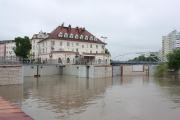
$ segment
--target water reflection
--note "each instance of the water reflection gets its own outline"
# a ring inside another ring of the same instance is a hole
[[[71,76],[48,76],[46,77],[42,77],[38,79],[29,77],[24,78],[24,82],[23,86],[12,85],[10,86],[0,86],[0,95],[11,101],[18,103],[22,103],[22,109],[36,120],[93,120],[121,120],[119,119],[126,120],[180,120],[180,79],[176,78],[157,78],[142,76],[116,77],[111,78],[93,79],[79,78]]]
[[[110,87],[112,83],[112,82],[111,78],[105,79],[93,79],[79,78],[67,76],[51,76],[47,77],[42,77],[38,79],[26,78],[25,77],[24,90],[24,95],[25,103],[24,101],[25,106],[28,106],[29,102],[29,97],[31,100],[35,100],[36,103],[41,104],[36,109],[43,107],[47,109],[53,109],[54,112],[59,113],[61,114],[59,115],[65,117],[67,116],[83,112],[86,108],[88,105],[93,104],[93,100],[98,99],[105,96],[104,95],[104,94],[109,85]],[[27,103],[26,101],[27,98]],[[50,106],[51,108],[48,107]]]

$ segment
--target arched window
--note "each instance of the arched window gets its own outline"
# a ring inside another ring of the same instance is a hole
[[[98,59],[98,64],[101,64],[101,59]]]
[[[90,40],[93,40],[93,36],[90,36]]]
[[[70,58],[67,58],[67,63],[70,63]]]
[[[75,36],[75,39],[79,39],[79,37],[77,33]]]
[[[88,40],[88,36],[85,36],[85,40]]]
[[[58,63],[62,63],[62,59],[60,58],[58,58]]]
[[[80,35],[80,39],[83,39],[85,37],[82,35]]]
[[[74,38],[74,35],[72,34],[70,34],[70,38]]]
[[[68,34],[66,32],[64,35],[64,38],[68,38]]]
[[[58,37],[63,37],[63,33],[61,31],[58,35]]]

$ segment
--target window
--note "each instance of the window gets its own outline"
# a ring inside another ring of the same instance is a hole
[[[58,63],[62,63],[62,59],[60,58],[58,58]]]
[[[76,52],[78,52],[78,48],[76,48]]]
[[[89,52],[92,53],[92,51]]]
[[[98,38],[94,37],[94,40],[97,41],[97,39]]]
[[[61,31],[58,35],[58,37],[63,37],[63,33]]]
[[[82,48],[84,48],[84,45],[82,45]]]
[[[90,36],[90,40],[93,40],[93,36]]]
[[[102,49],[104,49],[104,45],[102,45]]]
[[[75,39],[79,39],[79,37],[77,33],[75,36]]]
[[[73,38],[75,36],[72,34],[70,34],[70,38]]]
[[[67,42],[67,46],[70,46],[70,44],[71,43]]]
[[[102,63],[101,62],[101,59],[98,59],[98,64]]]
[[[51,45],[54,46],[55,45],[55,41],[51,41]],[[43,45],[44,47],[44,42]]]
[[[98,49],[98,45],[96,45],[97,50]]]
[[[63,46],[63,42],[61,40],[60,45],[61,46]]]
[[[65,38],[68,38],[68,34],[66,32],[64,35]]]
[[[79,43],[76,43],[76,46],[79,46]]]
[[[98,51],[95,52],[98,53]]]
[[[88,36],[85,36],[85,40],[88,40]]]
[[[80,39],[83,39],[84,36],[82,35],[80,35]]]
[[[67,63],[70,63],[70,58],[67,58]]]
[[[90,44],[90,48],[92,48],[92,44]]]

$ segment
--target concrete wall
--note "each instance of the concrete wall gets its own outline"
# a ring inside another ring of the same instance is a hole
[[[0,65],[0,85],[4,85],[15,84],[22,84],[23,82],[22,70],[22,66],[18,65]]]
[[[78,77],[87,77],[87,76],[91,78],[110,77],[112,76],[112,67],[110,66],[97,66],[91,65],[88,67],[85,65],[66,65],[63,69],[63,74],[66,75],[74,75]],[[89,72],[87,72],[87,69],[89,69]]]
[[[112,72],[113,76],[121,76],[121,66],[112,66]]]
[[[40,76],[51,75],[55,75],[62,74],[62,67],[60,67],[57,65],[39,65],[39,72]],[[23,65],[23,76],[33,76],[37,74],[37,65]]]
[[[108,65],[110,66],[95,66],[94,69],[94,76],[92,77],[97,78],[110,77],[112,77],[112,66]]]
[[[148,71],[148,65],[139,65],[143,67],[143,70],[141,71],[133,71],[133,65],[123,65],[122,71],[123,69],[122,74],[123,75],[148,75],[149,74]]]

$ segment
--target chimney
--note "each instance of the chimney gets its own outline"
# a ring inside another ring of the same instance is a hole
[[[64,21],[61,25],[61,27],[64,27]]]

